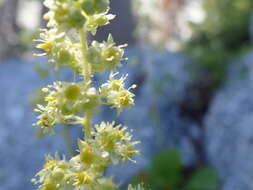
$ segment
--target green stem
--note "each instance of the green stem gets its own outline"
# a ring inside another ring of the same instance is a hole
[[[83,29],[79,31],[80,35],[80,39],[82,46],[82,50],[84,65],[84,73],[83,73],[85,81],[88,82],[90,81],[90,77],[89,64],[86,57],[87,49],[88,49],[86,33],[85,29]],[[90,112],[86,112],[85,114],[84,129],[85,135],[85,139],[87,140],[91,138],[91,114]]]
[[[70,158],[71,157],[74,155],[74,151],[72,145],[72,141],[70,135],[69,129],[68,126],[64,126],[63,130],[63,134],[67,147],[69,154]]]
[[[90,79],[89,64],[86,58],[86,55],[88,47],[87,43],[86,34],[85,30],[84,29],[79,31],[80,35],[80,38],[82,46],[82,50],[84,65],[84,71],[83,76],[84,74],[84,79],[88,82]]]
[[[85,139],[87,140],[91,138],[91,113],[90,112],[86,112],[85,115],[85,121],[84,125],[85,133]]]

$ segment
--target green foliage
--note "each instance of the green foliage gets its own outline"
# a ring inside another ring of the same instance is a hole
[[[182,163],[181,158],[177,150],[173,149],[169,149],[171,150],[166,150],[157,154],[154,158],[151,164],[150,168],[147,169],[141,172],[133,179],[133,183],[136,184],[140,183],[140,181],[144,181],[144,187],[149,190],[150,188],[158,190],[217,190],[219,186],[219,181],[218,177],[216,173],[212,168],[205,166],[196,168],[191,170],[190,175],[187,171],[187,175],[185,172],[185,168]]]
[[[194,32],[193,38],[187,43],[185,47],[185,51],[189,53],[195,57],[201,72],[207,71],[213,87],[217,87],[224,79],[226,69],[228,61],[235,56],[241,53],[245,48],[249,46],[249,27],[250,15],[252,11],[252,1],[250,0],[204,0],[203,2],[203,6],[206,12],[206,18],[204,22],[200,24],[194,25],[192,23],[192,28]]]
[[[212,168],[208,167],[204,167],[200,168],[192,174],[192,175],[187,183],[183,189],[184,190],[217,190],[219,186],[219,181],[218,177],[216,173]]]
[[[207,15],[205,22],[200,26],[200,32],[202,29],[203,35],[204,33],[209,40],[215,39],[214,43],[218,43],[220,40],[220,44],[226,48],[231,49],[239,46],[237,45],[246,41],[248,36],[248,28],[250,16],[252,9],[252,0],[228,0],[230,1],[224,0],[204,0],[204,7],[206,11]]]
[[[173,189],[177,187],[182,179],[182,175],[181,172],[182,168],[182,164],[181,159],[179,153],[175,150],[168,150],[170,151],[165,151],[160,153],[156,155],[153,161],[149,170],[150,177],[150,181],[153,185],[154,187],[152,188],[157,189],[165,189],[165,188],[169,189]]]
[[[233,0],[228,1],[226,0],[204,0],[203,5],[206,12],[206,18],[204,22],[198,25],[192,25],[195,33],[192,43],[200,43],[209,42],[205,45],[213,46],[211,48],[223,48],[227,49],[232,50],[242,44],[248,42],[249,38],[249,31],[248,29],[252,7],[252,0],[239,0],[241,1]]]

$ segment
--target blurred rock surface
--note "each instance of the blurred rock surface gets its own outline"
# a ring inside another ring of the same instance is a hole
[[[253,146],[253,100],[252,96],[253,92],[253,49],[249,53],[235,61],[231,66],[228,72],[228,77],[226,82],[217,93],[212,102],[205,119],[205,130],[206,142],[207,156],[220,175],[224,183],[222,190],[253,190],[253,185],[252,181],[253,177],[253,164],[252,160]]]
[[[33,68],[32,61],[9,60],[7,61],[1,61],[0,66],[0,132],[0,189],[5,190],[16,190],[18,189],[31,190],[36,188],[32,185],[30,181],[33,176],[39,171],[43,164],[44,156],[49,153],[53,154],[57,151],[60,153],[66,153],[66,145],[64,139],[60,136],[52,137],[48,137],[41,139],[36,138],[35,133],[35,129],[31,124],[36,121],[36,116],[32,111],[32,107],[28,100],[33,91],[49,83],[49,80],[43,82]]]

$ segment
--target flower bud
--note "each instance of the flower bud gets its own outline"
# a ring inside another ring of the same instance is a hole
[[[76,104],[73,109],[75,113],[81,114],[88,111],[93,113],[96,112],[100,104],[100,97],[95,88],[89,88],[87,91],[83,101]]]
[[[63,103],[65,104],[61,104],[61,113],[64,115],[69,115],[73,113],[72,106],[72,104],[68,103]]]
[[[56,186],[55,185],[51,180],[48,180],[44,182],[42,190],[57,190]]]
[[[64,94],[65,98],[68,100],[74,100],[78,99],[81,94],[80,89],[76,84],[73,84],[69,86],[65,89]]]
[[[69,64],[72,60],[73,58],[70,52],[71,51],[69,51],[65,49],[60,49],[58,52],[57,61],[58,61],[60,65],[65,65]]]
[[[94,154],[89,146],[88,145],[84,147],[81,149],[80,156],[80,158],[81,162],[87,165],[90,165],[92,162],[94,158]]]
[[[64,171],[61,169],[57,168],[54,172],[53,170],[52,177],[55,181],[59,181],[63,179],[64,175]]]
[[[86,18],[82,15],[80,11],[76,9],[74,9],[70,11],[68,15],[68,17],[66,21],[66,24],[67,22],[70,28],[75,28],[79,29],[82,28],[86,21]]]
[[[90,15],[102,13],[107,11],[109,7],[109,0],[83,0],[81,4],[82,9],[84,10],[87,15]]]

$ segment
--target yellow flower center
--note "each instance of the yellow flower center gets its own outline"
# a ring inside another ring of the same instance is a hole
[[[76,182],[72,185],[75,186],[83,184],[90,184],[92,181],[90,176],[85,172],[79,172],[81,173],[77,173],[75,174],[76,180]]]
[[[54,184],[52,183],[54,182],[49,181],[45,181],[43,185],[43,190],[56,190],[56,188]]]
[[[44,163],[44,168],[48,168],[54,166],[58,163],[58,160],[47,160],[45,164]]]
[[[46,52],[49,52],[52,48],[52,43],[48,41],[44,41],[46,42],[37,45],[37,48],[42,49]]]
[[[85,164],[90,165],[92,163],[94,156],[94,155],[90,147],[85,147],[81,150],[80,155],[80,160]]]

